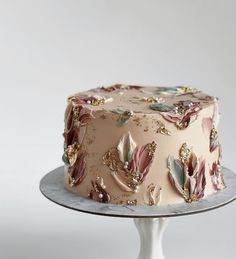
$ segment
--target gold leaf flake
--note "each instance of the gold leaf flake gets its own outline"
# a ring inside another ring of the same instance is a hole
[[[147,193],[148,195],[148,205],[150,206],[157,205],[159,203],[161,194],[161,188],[158,186],[156,185],[155,187],[154,183],[151,183],[148,187]]]
[[[183,94],[191,92],[195,92],[196,90],[197,89],[186,86],[180,86],[178,89],[179,93]]]
[[[210,135],[210,139],[213,140],[217,137],[218,133],[217,129],[216,128],[212,128]]]
[[[191,150],[188,148],[186,143],[184,143],[181,148],[179,152],[179,156],[181,161],[184,163],[186,163],[189,158]]]
[[[70,166],[73,166],[77,159],[77,154],[79,149],[79,145],[77,143],[73,143],[75,144],[70,145],[65,149],[63,157],[64,162]]]
[[[157,121],[157,125],[158,127],[156,132],[159,133],[163,134],[164,135],[171,135],[170,131],[165,127],[164,123],[160,122],[162,121]]]
[[[149,156],[154,156],[154,155],[157,145],[153,140],[152,143],[148,143],[146,147],[147,151],[149,152]]]
[[[103,157],[103,164],[109,167],[111,169],[109,170],[116,171],[118,170],[118,163],[119,163],[113,151],[114,150],[109,150],[108,153],[107,151]]]
[[[73,187],[75,186],[75,182],[76,182],[75,178],[69,175],[69,180],[68,178],[69,184],[72,188]]]
[[[164,99],[160,97],[155,97],[151,96],[153,97],[145,97],[140,100],[150,103],[163,103],[164,101]]]
[[[105,98],[103,97],[100,99],[95,99],[91,101],[91,105],[96,106],[98,106],[105,103]]]
[[[80,111],[80,109],[79,111],[80,107],[73,107],[73,119],[75,123],[78,119]]]
[[[187,203],[191,203],[195,201],[198,201],[199,200],[195,194],[194,196],[194,194],[190,196],[190,192],[189,189],[185,188],[184,187],[183,195],[184,199]]]
[[[76,97],[74,96],[69,96],[67,99],[67,100],[69,103],[75,101]]]

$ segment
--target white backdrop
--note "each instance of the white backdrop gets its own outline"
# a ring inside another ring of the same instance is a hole
[[[0,85],[1,89],[0,108],[0,154],[1,160],[0,183],[0,259],[70,259],[74,258],[87,259],[126,259],[137,258],[139,241],[134,225],[130,219],[124,219],[100,217],[74,212],[50,203],[39,193],[38,184],[43,175],[61,164],[62,146],[63,116],[67,96],[76,92],[94,87],[118,82],[135,84],[168,85],[188,84],[219,97],[222,116],[220,129],[224,155],[224,165],[235,170],[235,139],[236,125],[234,112],[236,76],[236,31],[235,0],[166,0],[161,1],[117,0],[57,0],[23,1],[0,0]],[[167,259],[197,259],[220,258],[234,259],[236,229],[235,224],[236,202],[226,207],[205,214],[173,219],[165,235],[164,244]]]

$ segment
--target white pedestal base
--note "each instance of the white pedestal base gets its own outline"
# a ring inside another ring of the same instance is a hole
[[[140,238],[140,250],[139,255],[137,259],[165,259],[163,252],[162,243],[162,237],[168,223],[168,219],[166,218],[134,218],[134,222],[136,227],[138,230]]]

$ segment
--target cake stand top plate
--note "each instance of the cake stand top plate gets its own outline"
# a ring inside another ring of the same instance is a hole
[[[41,179],[40,186],[40,190],[45,197],[59,205],[71,209],[82,212],[99,215],[116,217],[139,218],[175,217],[199,213],[204,212],[221,207],[231,202],[236,199],[236,175],[230,170],[226,168],[223,168],[224,177],[227,188],[216,193],[208,196],[204,199],[198,202],[156,206],[140,205],[136,206],[128,205],[118,205],[106,203],[100,203],[87,198],[81,197],[67,190],[64,186],[64,167],[62,166],[50,172]]]

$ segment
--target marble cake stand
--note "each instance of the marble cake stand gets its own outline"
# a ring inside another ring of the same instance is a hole
[[[64,181],[63,173],[64,167],[60,167],[45,175],[40,182],[40,189],[43,195],[50,200],[58,204],[67,208],[82,212],[98,215],[117,217],[122,217],[133,218],[140,237],[140,249],[138,259],[164,259],[162,244],[162,240],[163,234],[168,223],[168,218],[171,217],[182,216],[204,212],[221,207],[231,202],[236,199],[236,175],[231,171],[229,169],[223,168],[223,172],[227,188],[212,195],[201,201],[190,203],[192,204],[185,203],[178,205],[154,206],[150,206],[144,205],[140,206],[122,205],[109,204],[99,203],[89,199],[81,197],[68,191],[64,188],[63,179]]]

